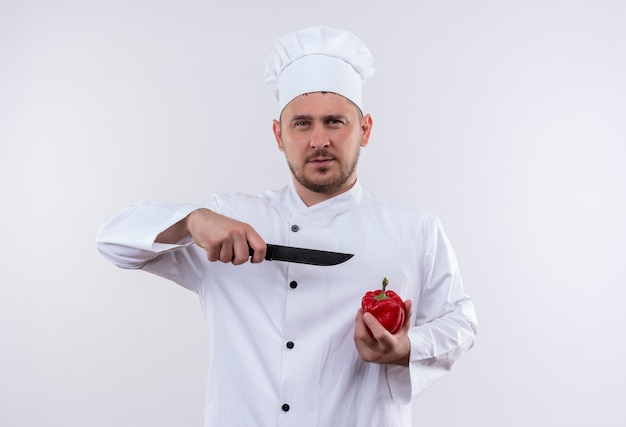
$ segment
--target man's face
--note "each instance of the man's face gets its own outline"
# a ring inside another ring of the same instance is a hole
[[[274,121],[274,133],[280,150],[284,152],[298,192],[308,206],[345,192],[353,186],[356,181],[356,169],[360,148],[367,145],[371,129],[372,121],[369,115],[361,116],[360,109],[344,97],[333,93],[316,92],[298,96],[285,107],[282,113],[280,122]]]

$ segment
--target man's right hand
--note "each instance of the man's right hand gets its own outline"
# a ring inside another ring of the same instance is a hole
[[[257,263],[263,261],[266,251],[266,245],[263,239],[250,225],[216,213],[208,209],[202,208],[190,213],[187,217],[163,232],[157,237],[156,241],[162,243],[174,243],[190,235],[196,244],[206,250],[208,260],[213,262],[219,261],[236,265],[245,263],[250,257],[250,247],[254,252],[250,262]]]

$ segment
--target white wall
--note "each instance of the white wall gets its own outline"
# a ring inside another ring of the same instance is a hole
[[[150,274],[118,270],[98,256],[93,243],[99,225],[126,203],[143,199],[198,201],[217,191],[255,192],[284,185],[290,177],[269,129],[277,107],[263,84],[264,61],[277,35],[320,23],[354,31],[373,51],[377,73],[365,86],[365,102],[375,121],[373,139],[362,155],[359,178],[369,189],[426,208],[440,216],[458,253],[468,292],[474,297],[482,328],[475,347],[448,376],[414,402],[415,426],[625,426],[623,406],[626,360],[623,262],[626,233],[626,125],[626,8],[621,1],[446,1],[281,2],[123,1],[62,1],[4,0],[0,5],[0,161],[2,262],[0,270],[0,426],[201,426],[207,348],[200,311],[193,294]]]

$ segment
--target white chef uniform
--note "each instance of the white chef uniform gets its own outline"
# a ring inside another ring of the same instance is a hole
[[[100,229],[97,246],[103,256],[122,268],[140,268],[172,280],[197,293],[207,321],[210,357],[205,418],[205,427],[242,426],[398,427],[411,425],[410,400],[447,372],[455,361],[473,344],[477,324],[471,300],[463,290],[455,256],[437,218],[424,211],[406,207],[390,200],[374,198],[358,183],[348,192],[310,207],[303,203],[292,185],[255,196],[240,194],[222,194],[201,205],[182,205],[162,203],[137,203],[126,208]],[[205,251],[188,240],[176,245],[154,243],[156,236],[200,206],[250,224],[267,242],[355,254],[348,262],[334,266],[315,266],[274,261],[239,265],[207,262]],[[353,341],[354,319],[364,292],[379,288],[384,277],[389,279],[389,287],[403,298],[413,300],[412,328],[409,333],[411,348],[409,367],[375,364],[360,360]]]

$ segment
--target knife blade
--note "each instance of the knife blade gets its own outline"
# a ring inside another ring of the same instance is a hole
[[[286,246],[271,244],[267,244],[265,260],[271,261],[275,260],[280,261],[299,263],[322,266],[330,266],[342,263],[353,257],[353,254],[334,252],[312,249]],[[250,247],[250,257],[254,252]]]

